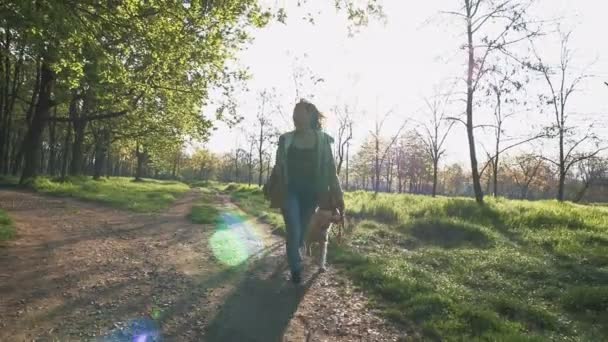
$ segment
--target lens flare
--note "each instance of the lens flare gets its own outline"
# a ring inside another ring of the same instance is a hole
[[[141,319],[136,319],[123,323],[116,323],[115,326],[117,328],[111,331],[99,340],[101,342],[123,342],[127,341],[140,342],[162,342],[159,324],[153,320],[143,318]]]
[[[252,256],[264,249],[264,243],[259,229],[254,220],[241,213],[232,211],[230,212],[223,212],[220,216],[220,223],[216,226],[216,230],[209,241],[210,247],[217,260],[223,264],[232,267],[237,266],[245,262]]]

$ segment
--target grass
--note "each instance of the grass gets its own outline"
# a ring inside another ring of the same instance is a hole
[[[480,207],[472,200],[461,198],[433,198],[422,196],[387,194],[375,195],[361,191],[346,194],[349,237],[346,243],[331,249],[330,258],[372,298],[375,305],[389,318],[408,327],[419,340],[454,341],[484,340],[491,341],[601,341],[608,335],[608,218],[605,208],[550,201],[531,202],[489,198],[486,205]],[[259,189],[232,184],[223,187],[246,212],[262,218],[283,230],[278,211],[269,208]]]
[[[118,178],[102,179],[96,181],[86,177],[71,178],[65,182],[61,182],[42,177],[35,180],[31,185],[37,192],[60,196],[67,196],[104,203],[114,207],[127,209],[138,212],[156,212],[166,208],[175,201],[176,197],[189,190],[188,186],[179,182],[148,180],[135,182],[130,178]]]
[[[15,231],[12,220],[8,216],[5,212],[0,209],[0,241],[3,241],[8,240],[14,237],[15,233]]]
[[[264,198],[262,191],[259,187],[232,183],[225,185],[216,185],[216,188],[221,191],[230,193],[231,200],[239,206],[244,212],[257,218],[273,227],[276,233],[284,236],[285,230],[284,222],[279,210],[269,208],[268,202]]]
[[[333,257],[358,284],[372,294],[387,316],[411,327],[428,340],[499,340],[504,341],[561,340],[598,341],[608,335],[608,259],[608,212],[599,208],[550,201],[532,202],[489,199],[484,207],[468,199],[433,198],[417,196],[381,194],[376,197],[366,192],[347,193],[347,213],[354,218],[348,244],[335,249]]]
[[[204,224],[214,224],[218,222],[220,214],[219,210],[212,205],[207,203],[202,203],[192,207],[190,215],[190,218],[193,223]]]

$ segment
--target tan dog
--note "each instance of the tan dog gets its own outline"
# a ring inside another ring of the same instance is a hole
[[[333,225],[339,223],[343,220],[343,216],[336,210],[328,210],[317,208],[317,209],[311,218],[307,231],[306,241],[305,245],[306,249],[306,253],[310,256],[312,256],[312,246],[318,243],[321,247],[321,253],[319,261],[319,266],[321,271],[326,271],[326,259],[329,233]]]

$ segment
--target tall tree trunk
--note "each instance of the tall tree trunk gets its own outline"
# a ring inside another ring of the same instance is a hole
[[[11,174],[14,176],[18,175],[21,166],[21,162],[22,158],[20,154],[20,145],[22,133],[21,127],[16,134],[13,134],[11,146],[11,154],[9,159],[12,163],[11,170]]]
[[[41,89],[42,73],[42,65],[41,58],[36,59],[36,72],[35,81],[28,107],[26,114],[26,125],[28,132],[31,126],[33,117],[36,110],[38,100]],[[24,155],[25,137],[24,138],[19,146],[16,154],[14,160],[12,174],[16,177],[22,169],[24,159]],[[51,84],[54,82],[54,74],[52,78]]]
[[[61,179],[64,180],[66,179],[67,175],[69,160],[70,151],[70,147],[72,139],[72,127],[71,123],[67,123],[66,126],[66,133],[63,146],[62,160],[61,171]]]
[[[263,145],[264,139],[263,130],[264,126],[262,122],[260,125],[259,145],[258,146],[259,167],[258,184],[259,187],[262,187],[263,177],[263,163],[264,165],[263,158]]]
[[[5,114],[3,126],[5,131],[3,135],[2,150],[0,153],[2,168],[1,172],[4,174],[8,174],[10,170],[10,148],[13,119],[14,106],[21,84],[19,81],[21,68],[23,63],[23,47],[20,52],[18,60],[14,67],[13,74],[12,84],[10,88],[11,96],[6,98],[5,103]],[[9,62],[7,56],[7,67]],[[7,68],[7,75],[10,70]],[[7,76],[7,82],[9,79]]]
[[[49,123],[49,159],[47,172],[51,177],[55,175],[56,171],[56,123],[57,122],[53,121]],[[54,109],[55,113],[54,115],[56,116],[56,106]]]
[[[559,202],[564,201],[565,194],[565,185],[566,171],[565,167],[564,146],[564,133],[563,126],[560,127],[559,146],[560,151],[559,170],[559,180],[558,191],[557,198]]]
[[[113,176],[119,177],[121,176],[122,160],[119,159],[121,158],[117,158],[116,163],[115,161],[113,172]]]
[[[4,159],[4,153],[7,149],[6,142],[6,136],[10,133],[7,129],[7,123],[8,119],[11,114],[8,110],[10,82],[11,60],[10,58],[11,54],[11,31],[8,24],[4,28],[5,40],[2,42],[4,46],[3,56],[4,54],[4,60],[0,61],[0,75],[5,75],[0,86],[0,172],[4,173],[5,165],[8,161]]]
[[[48,61],[44,61],[41,66],[41,72],[40,89],[37,103],[35,111],[33,115],[31,124],[23,142],[24,160],[25,161],[23,170],[19,184],[24,184],[28,181],[36,177],[39,165],[39,158],[42,141],[42,133],[48,118],[51,105],[51,96],[55,78],[54,72],[52,71]]]
[[[468,141],[474,192],[476,200],[479,204],[483,204],[483,194],[481,186],[476,155],[476,150],[474,134],[473,113],[473,99],[474,95],[473,76],[474,70],[476,66],[475,60],[473,40],[473,29],[471,20],[469,20],[467,24],[468,48],[468,63],[467,86],[467,97],[466,112],[467,118],[466,125]],[[472,15],[471,6],[467,6],[467,14],[470,19]]]
[[[433,162],[433,182],[432,193],[432,197],[436,197],[437,190],[438,174],[438,159],[434,159]]]
[[[493,170],[493,196],[496,198],[498,195],[498,176],[499,168],[498,170],[499,160],[499,154],[497,153],[494,161],[492,166]]]
[[[114,160],[111,148],[111,139],[106,140],[107,146],[106,145],[107,154],[107,159],[106,168],[105,172],[106,178],[110,178],[112,175],[113,166]]]
[[[87,121],[80,118],[73,121],[74,135],[74,143],[72,149],[72,156],[70,166],[70,176],[76,176],[81,175],[83,171],[84,153],[83,148],[85,132]]]
[[[376,136],[375,143],[375,178],[374,189],[375,193],[378,193],[379,189],[380,181],[380,168],[379,147],[379,138],[380,137]]]
[[[93,179],[98,180],[102,177],[105,164],[107,156],[107,140],[109,140],[109,132],[105,129],[104,129],[99,133],[98,138],[95,144],[94,172]]]
[[[248,165],[248,186],[252,186],[251,185],[253,181],[253,161],[251,153],[249,158]]]
[[[142,147],[138,144],[136,149],[137,165],[135,177],[136,182],[137,181],[141,181],[143,180],[144,172],[144,166],[146,159],[147,155],[146,151],[142,149]]]

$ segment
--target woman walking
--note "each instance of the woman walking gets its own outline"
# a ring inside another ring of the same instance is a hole
[[[301,283],[302,261],[300,250],[303,246],[307,227],[311,217],[318,206],[337,208],[343,214],[344,204],[343,195],[337,175],[331,145],[334,139],[322,130],[322,121],[324,117],[312,103],[302,100],[294,107],[293,118],[295,129],[280,136],[274,167],[270,180],[264,190],[266,196],[271,202],[271,207],[280,208],[285,222],[287,233],[287,256],[293,282],[297,284]]]

